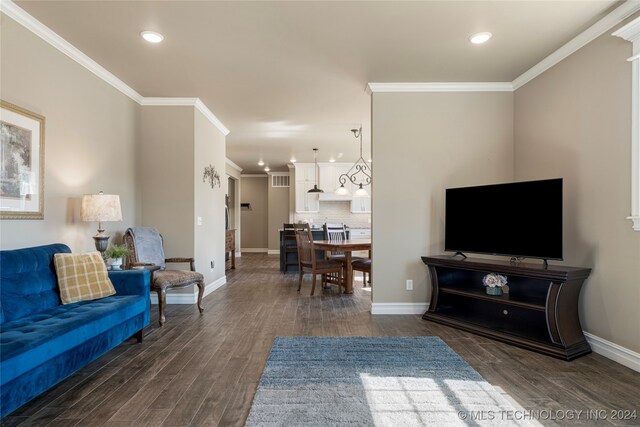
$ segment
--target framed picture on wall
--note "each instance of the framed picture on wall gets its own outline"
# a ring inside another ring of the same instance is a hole
[[[29,111],[0,100],[0,219],[44,219],[44,132],[45,118]]]

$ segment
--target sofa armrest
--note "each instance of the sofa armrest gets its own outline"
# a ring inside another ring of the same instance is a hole
[[[109,277],[114,286],[117,295],[149,295],[150,291],[150,282],[151,272],[147,270],[127,270],[123,271],[109,271]]]

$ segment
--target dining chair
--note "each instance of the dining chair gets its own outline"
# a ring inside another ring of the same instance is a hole
[[[288,255],[292,253],[297,254],[298,251],[295,230],[309,230],[309,224],[299,224],[291,223],[293,224],[283,223],[283,229],[282,240],[281,244],[283,252],[284,261],[284,273],[288,272],[288,266],[294,265],[298,267],[299,261],[293,258]]]
[[[167,290],[195,285],[198,287],[198,293],[197,306],[201,314],[203,313],[202,301],[205,284],[203,275],[195,271],[194,258],[164,258],[163,239],[157,229],[146,227],[134,227],[126,230],[123,239],[125,244],[131,252],[127,260],[129,268],[134,268],[138,266],[158,265],[161,270],[152,272],[151,285],[151,290],[156,292],[158,296],[159,323],[162,327],[165,322],[166,294]],[[189,270],[166,270],[166,263],[187,263],[191,266]]]
[[[371,287],[371,270],[372,262],[371,258],[362,258],[364,259],[359,259],[352,261],[352,269],[355,271],[359,271],[363,273],[363,287],[367,287],[367,282],[368,282]],[[368,281],[367,278],[367,273],[369,276]]]
[[[296,230],[296,235],[298,251],[299,267],[299,275],[298,292],[300,292],[304,273],[309,271],[312,275],[312,284],[311,295],[314,295],[316,284],[316,278],[317,274],[322,274],[322,283],[325,283],[326,275],[330,273],[335,273],[338,279],[337,282],[340,293],[342,293],[342,285],[343,263],[329,259],[318,259],[313,242],[313,237],[310,229],[305,230]]]

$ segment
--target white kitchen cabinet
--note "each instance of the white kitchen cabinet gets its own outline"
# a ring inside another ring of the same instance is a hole
[[[340,175],[345,174],[350,168],[351,164],[332,163],[327,164],[320,164],[319,168],[320,186],[326,193],[334,193],[340,187],[340,183],[339,179]],[[350,189],[347,182],[344,187]]]
[[[357,228],[349,228],[349,235],[350,239],[371,239],[371,228],[363,228],[361,229]],[[352,256],[363,258],[369,258],[369,251],[354,251]]]
[[[314,187],[314,182],[296,181],[296,187],[295,196],[296,213],[317,213],[319,210],[319,202],[318,193],[308,193],[308,191]]]
[[[315,165],[302,163],[303,164],[295,164],[295,207],[296,213],[317,213],[319,210],[319,199],[317,193],[309,193],[307,192],[315,186]]]
[[[350,228],[349,230],[351,239],[370,239],[371,237],[371,229],[369,228]]]
[[[371,213],[371,197],[353,197],[351,201],[351,213]]]

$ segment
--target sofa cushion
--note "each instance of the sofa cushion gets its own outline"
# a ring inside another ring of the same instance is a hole
[[[69,350],[147,310],[147,297],[138,295],[117,295],[99,300],[87,301],[66,305],[62,305],[3,324],[0,331],[0,342],[2,349],[0,356],[0,383],[4,384],[47,361]]]
[[[107,270],[104,261],[98,251],[82,254],[72,254],[58,253],[54,255],[54,260],[60,293],[60,297],[63,304],[67,304],[82,301],[93,300],[106,297],[116,293],[112,283],[109,279]]]
[[[0,298],[3,302],[1,319],[2,323],[7,322],[60,305],[60,301],[55,271],[53,267],[53,253],[71,253],[69,247],[63,244],[52,244],[50,245],[21,249],[0,251]]]

